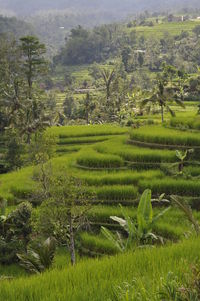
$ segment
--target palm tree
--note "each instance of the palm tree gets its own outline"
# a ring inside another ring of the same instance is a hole
[[[111,84],[115,77],[115,73],[116,74],[114,69],[110,71],[110,70],[103,68],[104,69],[100,70],[101,78],[102,76],[106,89],[106,95],[107,101],[110,97],[111,91],[110,93]]]
[[[165,109],[170,112],[171,116],[175,116],[175,112],[170,108],[169,104],[173,102],[182,107],[185,108],[183,101],[183,97],[181,92],[179,88],[175,87],[176,86],[170,87],[168,86],[168,82],[164,78],[160,78],[159,80],[158,78],[157,84],[155,88],[149,97],[142,100],[141,106],[143,107],[147,105],[156,105],[160,106],[162,123],[164,122],[164,109]]]

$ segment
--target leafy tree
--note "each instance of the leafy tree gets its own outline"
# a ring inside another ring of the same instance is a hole
[[[200,25],[198,25],[194,27],[192,31],[193,31],[193,32],[198,38],[200,35]]]
[[[14,38],[12,38],[2,35],[4,36],[0,36],[0,102],[1,124],[1,131],[5,130],[5,128],[10,126],[14,122],[16,115],[21,107],[22,106],[21,101],[21,92],[23,84],[24,83],[20,66],[21,62],[21,57],[20,52],[18,48],[17,43]]]
[[[109,100],[111,93],[111,85],[116,75],[115,71],[114,69],[110,71],[110,70],[104,68],[100,70],[100,73],[104,83],[106,91],[106,96],[107,100]]]
[[[82,107],[83,107],[83,111],[84,119],[85,119],[87,124],[91,123],[90,122],[90,115],[94,110],[96,106],[95,105],[95,104],[90,95],[89,92],[88,92],[83,100]]]
[[[45,59],[44,58],[44,54],[46,53],[46,49],[44,44],[41,44],[38,38],[34,36],[28,36],[20,38],[21,44],[21,48],[23,56],[23,64],[24,74],[25,74],[28,86],[27,96],[30,100],[32,97],[32,92],[33,84],[34,80],[44,72],[46,71],[47,63]]]
[[[20,47],[15,40],[7,37],[2,38],[3,44],[0,43],[0,58],[1,62],[0,67],[0,115],[2,116],[1,123],[1,130],[8,130],[11,132],[17,132],[22,144],[26,142],[30,143],[32,134],[43,130],[50,125],[47,101],[47,97],[43,90],[38,88],[36,84],[33,85],[33,81],[40,76],[41,77],[43,73],[43,69],[46,64],[42,54],[44,54],[45,49],[43,45],[39,43],[38,39],[34,37],[25,37],[21,39]]]
[[[47,131],[43,132],[40,132],[35,135],[35,139],[31,141],[31,143],[29,147],[29,152],[30,162],[36,164],[44,164],[49,160],[55,155],[57,142],[57,137]]]
[[[67,175],[66,172],[62,170],[56,173],[49,173],[45,172],[45,179],[44,176],[40,179],[41,187],[45,196],[45,199],[41,206],[35,221],[35,229],[39,231],[39,234],[55,236],[59,243],[68,242],[72,265],[74,265],[76,261],[75,252],[75,240],[77,232],[87,223],[86,214],[90,208],[90,201],[93,196],[88,190],[84,183],[80,180],[71,175]]]
[[[144,54],[141,52],[139,52],[138,55],[138,61],[140,68],[143,66],[144,62]]]
[[[67,95],[63,103],[63,111],[65,116],[69,119],[73,119],[74,115],[75,107],[76,109],[75,101],[72,95]]]
[[[32,231],[30,217],[31,219],[32,207],[29,202],[24,202],[19,205],[16,210],[12,211],[8,216],[0,220],[0,262],[9,264],[17,261],[17,253],[26,250],[27,245],[30,239],[30,235]]]
[[[6,153],[5,154],[5,159],[7,166],[8,170],[16,169],[22,167],[24,161],[23,157],[25,152],[25,147],[21,140],[21,138],[18,131],[11,130],[7,132],[8,142],[6,143],[7,149]]]
[[[129,62],[131,55],[131,48],[129,47],[127,47],[123,49],[121,54],[122,60],[123,63],[126,71],[127,73],[129,70]]]

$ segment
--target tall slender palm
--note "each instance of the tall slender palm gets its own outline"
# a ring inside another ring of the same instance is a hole
[[[111,84],[115,77],[115,71],[114,69],[111,71],[104,68],[105,69],[100,70],[101,77],[102,77],[105,84],[106,90],[106,95],[107,101],[110,97],[110,93],[111,94],[110,90],[111,88]]]
[[[168,83],[165,79],[162,78],[158,79],[157,84],[155,88],[149,97],[142,100],[141,106],[143,107],[147,105],[158,105],[160,108],[161,112],[161,116],[162,124],[164,121],[164,109],[165,109],[170,112],[171,116],[175,116],[175,112],[170,108],[170,103],[174,102],[178,105],[184,108],[183,98],[182,94],[178,88],[174,86],[175,87],[170,87],[169,88]]]

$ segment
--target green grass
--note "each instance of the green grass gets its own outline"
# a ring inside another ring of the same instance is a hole
[[[138,129],[132,130],[131,134],[130,135],[131,139],[138,141],[144,142],[161,144],[166,145],[177,145],[192,147],[196,146],[200,146],[200,137],[199,133],[194,133],[172,129],[167,128],[160,126],[145,126]]]
[[[157,289],[163,276],[165,278],[170,271],[174,272],[182,281],[184,272],[189,272],[191,265],[199,255],[200,249],[200,243],[199,239],[190,239],[178,244],[162,248],[148,249],[138,250],[134,253],[130,252],[123,255],[118,255],[111,258],[108,257],[101,260],[97,259],[93,260],[86,260],[75,267],[67,267],[62,270],[55,270],[47,272],[41,275],[28,278],[23,278],[12,281],[5,281],[1,282],[0,295],[0,300],[19,301],[63,301],[67,300],[74,301],[97,301],[108,300],[115,297],[113,296],[114,288],[126,282],[130,283],[135,279],[147,289],[151,298]]]
[[[1,282],[1,277],[9,277],[14,278],[23,277],[27,276],[27,275],[24,269],[17,264],[5,265],[1,265],[0,263],[0,280]]]
[[[35,185],[32,179],[33,169],[32,167],[28,167],[6,174],[4,174],[0,175],[0,195],[5,198],[12,203],[14,200],[14,196],[13,191],[26,191],[34,188],[36,186]]]

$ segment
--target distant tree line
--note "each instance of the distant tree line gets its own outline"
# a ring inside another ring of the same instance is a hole
[[[151,71],[161,71],[163,62],[186,70],[187,72],[192,73],[196,71],[196,66],[200,64],[199,49],[199,39],[200,33],[199,26],[195,27],[192,32],[184,31],[174,36],[171,35],[166,31],[162,37],[146,37],[139,33],[134,28],[131,30],[126,32],[122,25],[118,24],[111,24],[97,27],[92,30],[87,30],[80,26],[71,30],[71,34],[66,40],[66,44],[60,51],[58,55],[54,57],[54,64],[71,65],[90,64],[96,62],[104,62],[108,59],[116,58],[121,56],[126,71],[131,72],[143,67],[147,67]]]

